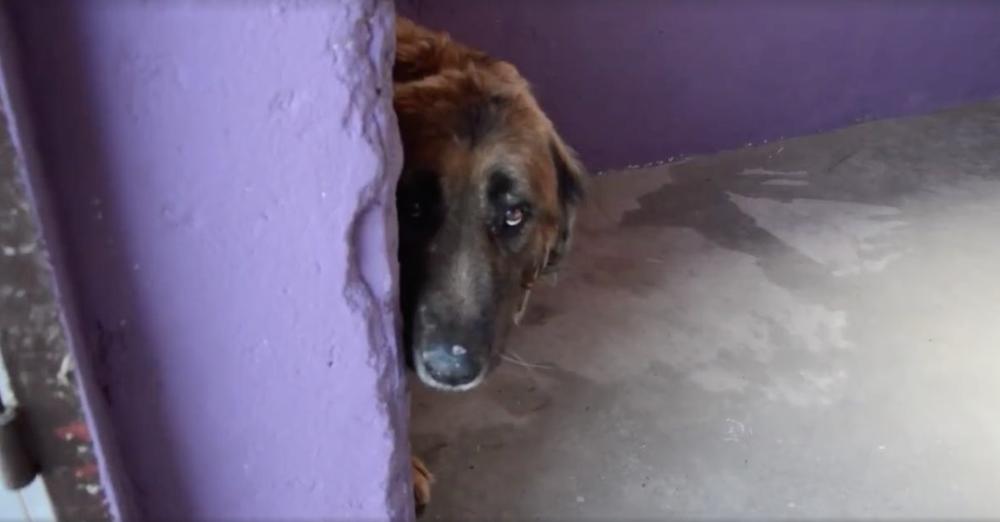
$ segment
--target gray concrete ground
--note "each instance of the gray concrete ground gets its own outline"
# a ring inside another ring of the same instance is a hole
[[[442,394],[413,386],[413,446],[438,476],[428,519],[509,518],[725,518],[1000,517],[1000,102],[969,106],[924,117],[878,122],[655,168],[611,173],[594,182],[574,252],[556,287],[536,292],[528,318],[511,343],[512,350],[537,368],[505,363],[481,389],[465,394]]]

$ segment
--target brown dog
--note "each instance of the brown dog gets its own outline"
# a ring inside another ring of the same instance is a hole
[[[432,32],[406,19],[397,18],[397,44],[394,71],[394,101],[404,148],[404,168],[397,191],[400,243],[401,299],[406,360],[424,384],[440,390],[461,391],[476,387],[496,364],[509,331],[524,308],[530,288],[540,274],[554,269],[569,247],[575,207],[582,196],[585,173],[573,153],[560,138],[514,66],[452,41],[446,34]],[[418,510],[429,502],[431,474],[414,458],[414,488]]]

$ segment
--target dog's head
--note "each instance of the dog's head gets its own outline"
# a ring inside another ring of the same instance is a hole
[[[405,166],[397,191],[400,243],[401,299],[407,360],[425,384],[438,389],[459,391],[475,387],[496,364],[516,314],[520,312],[532,283],[540,274],[554,269],[569,247],[575,208],[582,195],[584,173],[573,152],[566,146],[536,102],[526,82],[512,65],[499,61],[480,61],[396,85],[395,101],[404,147]]]

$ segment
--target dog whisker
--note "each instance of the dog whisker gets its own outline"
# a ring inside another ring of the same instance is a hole
[[[554,370],[557,366],[546,363],[534,363],[526,360],[515,352],[508,350],[508,353],[501,354],[501,358],[506,361],[516,365],[530,369],[547,370]]]

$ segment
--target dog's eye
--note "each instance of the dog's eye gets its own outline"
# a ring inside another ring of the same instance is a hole
[[[506,210],[504,216],[504,225],[510,228],[515,228],[520,226],[524,221],[525,216],[523,208],[517,207],[512,207],[507,209]]]

